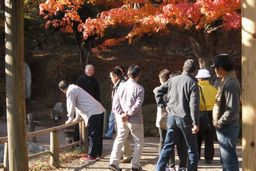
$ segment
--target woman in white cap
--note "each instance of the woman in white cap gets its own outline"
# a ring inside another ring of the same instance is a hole
[[[212,110],[214,105],[215,97],[217,92],[216,88],[209,83],[209,79],[211,75],[210,75],[208,70],[206,69],[199,69],[197,74],[196,77],[198,80],[199,89],[200,95],[200,99],[199,112],[200,110],[199,121],[200,129],[198,133],[198,144],[199,158],[200,160],[201,148],[202,142],[205,141],[205,150],[204,155],[205,161],[208,165],[212,162],[214,155],[214,128],[212,122]]]

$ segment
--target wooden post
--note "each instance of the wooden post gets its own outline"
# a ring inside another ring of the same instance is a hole
[[[59,146],[58,133],[57,131],[54,131],[50,132],[50,165],[57,167],[59,167],[59,152],[60,154]]]
[[[4,171],[8,171],[8,145],[7,141],[4,145],[4,158],[3,163],[4,167]]]
[[[256,92],[255,90],[256,74],[255,70],[256,66],[256,56],[255,58],[256,50],[256,17],[255,13],[256,9],[256,5],[255,0],[245,0],[241,1],[242,13],[242,87],[242,131],[242,146],[243,156],[242,154],[243,162],[243,171],[255,171],[256,169],[256,126],[255,127],[256,119]]]
[[[88,151],[88,131],[86,126],[85,128],[85,125],[84,120],[83,122],[79,122],[80,138],[80,142],[81,140],[80,146],[83,152],[87,153]]]
[[[7,120],[8,142],[9,166],[9,171],[28,171],[28,156],[26,140],[26,132],[25,109],[24,84],[24,13],[23,8],[24,4],[23,0],[5,0],[5,49],[6,53],[5,58],[6,89],[6,104]]]
[[[27,114],[27,119],[28,127],[28,131],[31,132],[35,131],[34,119],[33,114],[34,113],[31,113]],[[35,136],[30,139],[32,142],[36,142],[36,137]]]

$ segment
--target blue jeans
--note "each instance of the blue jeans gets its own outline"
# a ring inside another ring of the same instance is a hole
[[[239,128],[239,123],[233,123],[223,127],[222,129],[216,129],[217,138],[220,146],[221,161],[223,166],[223,171],[239,171],[239,167],[238,158],[236,152],[236,143],[238,138],[240,127]]]
[[[110,137],[108,138],[113,138],[113,134],[115,126],[115,117],[113,112],[111,112],[109,116],[108,125],[108,126],[105,136]]]
[[[156,170],[159,171],[165,171],[165,169],[170,157],[170,154],[172,154],[174,149],[176,138],[180,136],[181,133],[184,138],[188,149],[188,171],[197,171],[198,159],[197,136],[196,134],[192,134],[192,123],[188,124],[185,120],[184,118],[181,118],[169,115],[167,125],[168,127],[166,136],[163,148],[160,154],[159,159],[157,163]]]

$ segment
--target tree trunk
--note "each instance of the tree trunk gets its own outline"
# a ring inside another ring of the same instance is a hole
[[[243,156],[242,154],[243,162],[243,171],[252,171],[256,170],[256,161],[255,163],[256,158],[255,153],[256,155],[256,125],[255,127],[256,119],[256,92],[255,90],[256,74],[255,70],[256,66],[256,60],[255,56],[256,50],[256,17],[255,13],[256,9],[256,5],[255,0],[244,0],[241,5],[242,9],[242,114],[242,137],[243,135],[242,142],[242,146]]]
[[[7,120],[8,142],[9,166],[9,171],[28,171],[28,157],[26,141],[26,131],[25,110],[24,83],[24,22],[24,8],[23,0],[5,0],[5,36],[6,40],[5,45],[6,54],[5,59],[6,86],[6,102]]]
[[[207,42],[212,40],[209,40],[209,35],[207,39],[207,35],[201,33],[195,37],[189,36],[191,47],[195,55],[198,59],[199,64],[199,68],[202,68],[209,69],[212,60],[211,59],[212,55],[215,51],[216,46],[210,48],[209,46],[213,45],[212,44],[212,43]]]

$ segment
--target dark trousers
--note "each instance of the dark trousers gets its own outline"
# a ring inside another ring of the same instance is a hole
[[[102,154],[102,145],[103,127],[103,113],[101,114],[99,114],[91,116],[88,121],[88,128],[89,146],[88,155],[95,158],[101,156]]]
[[[188,154],[188,171],[197,171],[198,159],[198,155],[197,138],[196,134],[192,134],[192,123],[187,123],[184,118],[181,118],[169,115],[167,125],[168,127],[165,142],[160,154],[159,159],[156,166],[156,170],[159,171],[165,171],[166,166],[170,158],[170,155],[174,149],[175,144],[177,135],[180,134],[183,136],[185,141],[188,148],[187,152]]]
[[[176,137],[175,140],[176,138],[175,142],[179,159],[180,161],[179,166],[180,168],[188,166],[187,165],[187,147],[184,139],[182,135],[182,132],[179,132]],[[159,144],[159,155],[164,145],[165,140],[167,132],[167,130],[159,128],[160,141]],[[175,153],[173,149],[170,153],[170,156],[169,167],[174,168],[175,166]]]
[[[200,160],[201,152],[201,147],[204,140],[205,144],[204,142],[205,146],[204,156],[205,160],[209,160],[209,161],[213,160],[214,154],[214,135],[215,131],[212,127],[212,129],[203,129],[199,131],[197,137],[198,135],[198,146],[199,158]]]
[[[79,133],[79,124],[75,124],[77,125],[74,125],[74,140],[75,142],[80,140]]]
[[[214,140],[215,130],[212,123],[212,111],[205,111],[199,113],[199,123],[200,127],[199,131],[197,135],[198,144],[199,160],[201,155],[201,147],[204,140],[205,142],[205,152],[204,154],[205,160],[209,160],[209,161],[213,160],[214,154]]]

